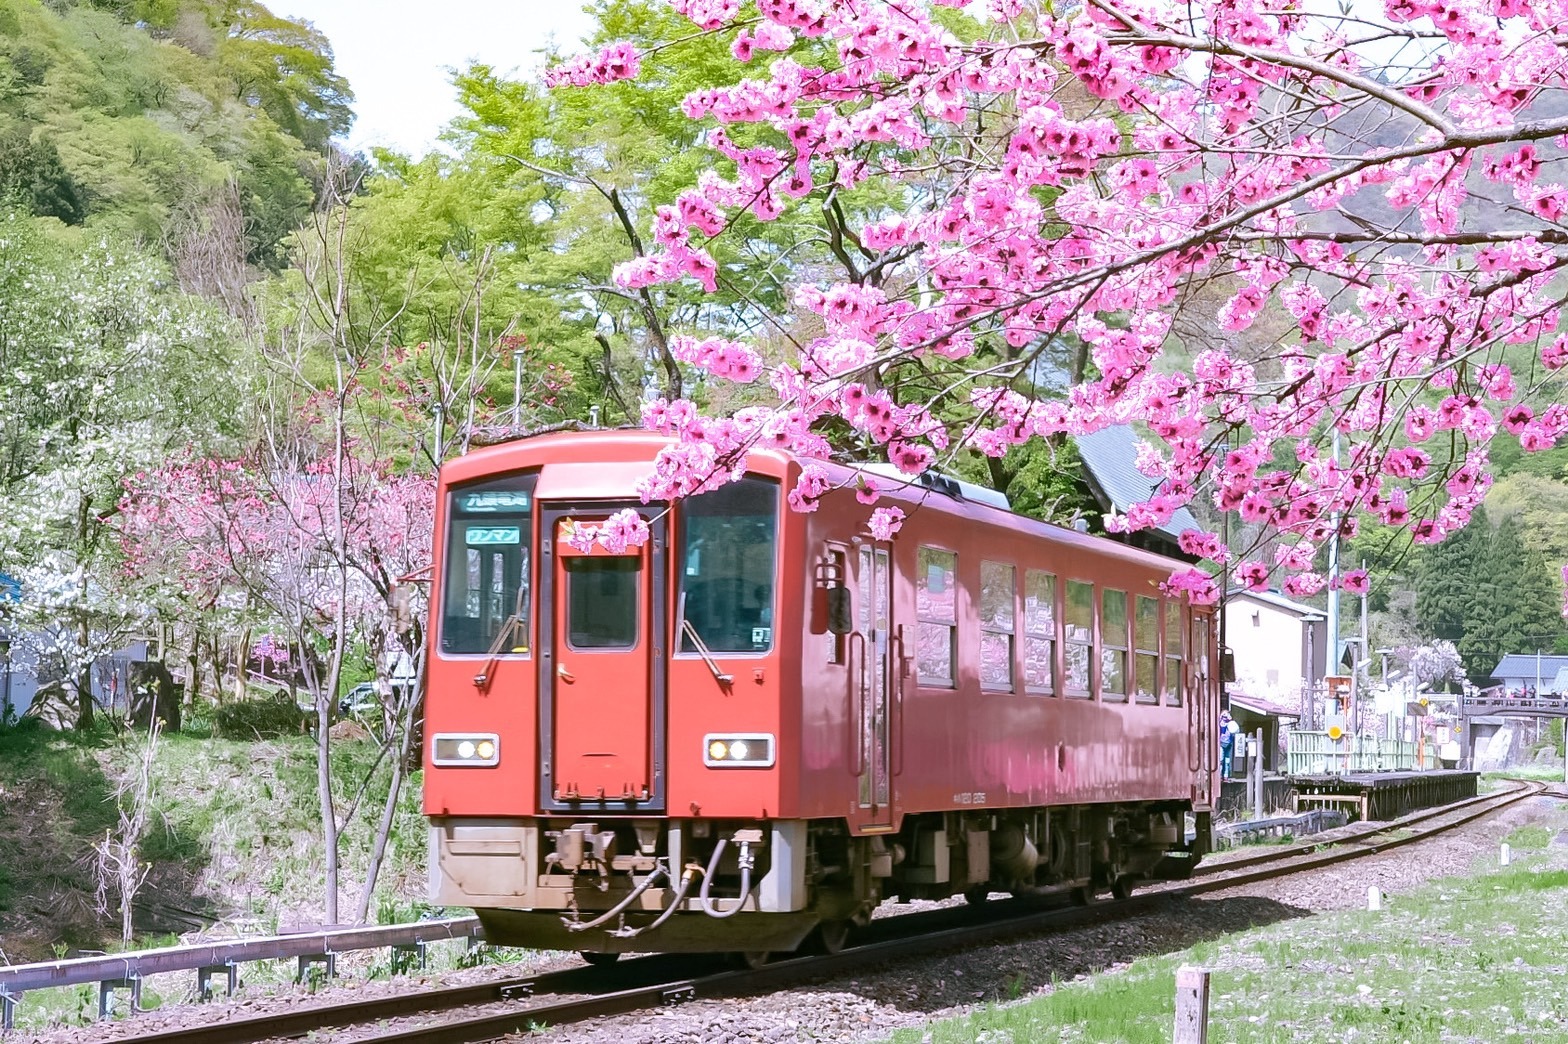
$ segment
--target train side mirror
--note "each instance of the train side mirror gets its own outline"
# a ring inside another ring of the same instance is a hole
[[[853,629],[850,592],[846,586],[836,585],[826,588],[827,604],[827,620],[829,632],[835,635],[848,635]]]

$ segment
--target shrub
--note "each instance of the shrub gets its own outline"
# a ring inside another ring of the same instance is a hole
[[[246,701],[228,704],[218,708],[214,717],[216,731],[221,736],[233,739],[247,739],[271,737],[304,732],[312,714],[303,710],[289,698],[285,697]]]

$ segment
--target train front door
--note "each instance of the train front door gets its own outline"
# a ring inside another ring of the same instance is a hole
[[[852,824],[863,833],[893,828],[893,779],[891,721],[895,688],[899,683],[891,633],[891,571],[889,547],[863,544],[859,549],[855,604],[854,641],[857,645],[855,714],[857,725],[858,810]]]
[[[1191,752],[1190,766],[1194,771],[1194,809],[1207,809],[1213,806],[1215,773],[1218,763],[1217,721],[1219,710],[1218,703],[1217,666],[1214,649],[1214,615],[1211,609],[1194,607],[1191,613],[1188,659],[1189,686],[1188,705],[1192,727],[1189,731],[1194,748]]]
[[[539,689],[541,804],[546,811],[622,811],[662,809],[664,800],[664,661],[665,537],[661,515],[640,505],[598,504],[574,508],[546,504],[542,506]],[[623,506],[643,510],[652,534],[647,543],[615,554],[597,543],[584,553],[565,542],[575,526],[600,524]]]

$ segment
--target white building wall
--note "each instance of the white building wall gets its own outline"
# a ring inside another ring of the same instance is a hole
[[[1232,597],[1226,604],[1226,640],[1234,655],[1236,682],[1241,691],[1266,698],[1290,706],[1298,704],[1304,683],[1303,668],[1306,631],[1300,617],[1293,612],[1242,597]]]

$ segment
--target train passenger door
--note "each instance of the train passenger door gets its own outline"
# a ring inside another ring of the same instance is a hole
[[[1193,606],[1190,613],[1189,678],[1189,713],[1193,728],[1189,731],[1197,750],[1191,764],[1196,770],[1194,776],[1194,809],[1212,808],[1214,799],[1213,788],[1218,759],[1217,740],[1218,697],[1217,674],[1213,650],[1214,621],[1213,610]]]
[[[893,686],[897,684],[891,637],[891,578],[890,553],[887,547],[864,544],[859,549],[854,642],[860,646],[855,682],[858,753],[856,761],[859,772],[857,829],[873,831],[892,827],[892,755],[890,725]]]
[[[541,807],[554,812],[661,810],[664,800],[664,675],[665,533],[661,514],[633,504],[596,504],[579,510],[545,504],[542,511],[539,686]],[[566,544],[569,526],[600,523],[624,506],[639,509],[650,522],[651,536],[647,543],[615,554],[596,543],[586,554]]]

